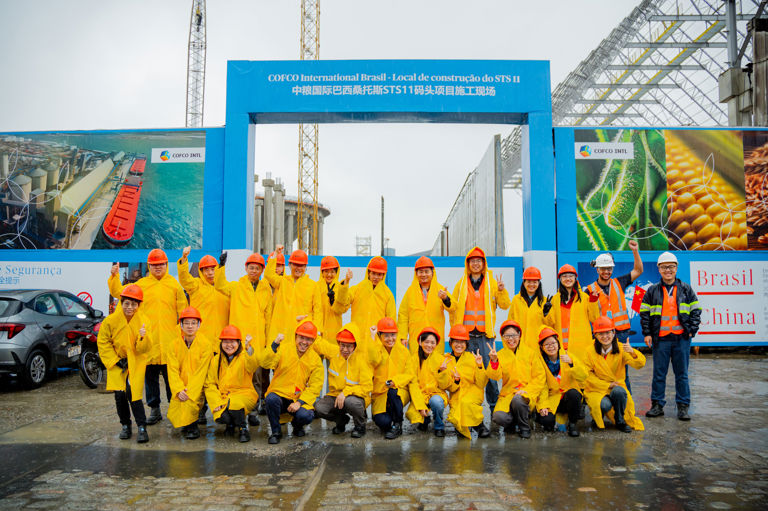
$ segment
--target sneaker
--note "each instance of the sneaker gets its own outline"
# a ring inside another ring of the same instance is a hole
[[[150,409],[150,413],[146,420],[147,425],[152,425],[157,423],[162,420],[162,416],[159,407],[153,407]]]
[[[657,401],[653,401],[651,409],[648,410],[645,415],[650,418],[664,416],[664,412],[663,408]]]
[[[122,425],[122,427],[121,431],[119,435],[119,439],[123,440],[128,439],[130,439],[132,435],[132,427],[129,423],[128,425]]]
[[[148,442],[149,438],[147,433],[146,426],[138,426],[137,443],[144,443]]]
[[[250,440],[250,436],[249,431],[247,427],[241,427],[239,433],[239,442],[244,443],[249,442]]]
[[[529,429],[520,429],[519,434],[520,438],[525,439],[527,439],[531,438],[531,430]]]
[[[184,433],[184,437],[187,439],[191,440],[196,439],[200,437],[200,432],[197,423],[193,423],[193,424],[189,426],[188,425],[186,430]]]
[[[445,433],[444,429],[438,429],[434,430],[434,435],[439,438],[443,438],[445,437]]]
[[[482,421],[479,425],[474,428],[475,430],[478,434],[478,438],[487,438],[490,436],[490,432],[483,422],[482,424]]]
[[[272,434],[268,439],[268,443],[273,445],[279,443],[282,437],[282,434]]]
[[[249,425],[255,427],[259,426],[260,424],[260,420],[257,413],[256,412],[252,412],[248,414],[247,419]]]
[[[679,420],[684,421],[689,421],[691,420],[690,416],[688,412],[689,408],[689,405],[683,405],[679,404],[677,407],[677,416]]]
[[[351,435],[352,438],[359,438],[363,437],[366,433],[366,429],[364,427],[360,428],[355,427],[352,432]]]
[[[623,422],[619,423],[617,422],[615,426],[617,430],[621,431],[625,433],[631,433],[632,429],[627,423]]]
[[[393,424],[390,430],[385,433],[384,438],[387,439],[394,439],[402,435],[402,423],[393,423]]]

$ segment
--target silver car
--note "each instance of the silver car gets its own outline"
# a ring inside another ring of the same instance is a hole
[[[89,330],[103,318],[103,313],[92,308],[73,294],[59,290],[9,290],[0,292],[0,373],[16,373],[27,387],[38,388],[44,381],[49,372],[60,366],[76,364],[82,348],[76,339],[69,340],[65,334],[71,330]]]

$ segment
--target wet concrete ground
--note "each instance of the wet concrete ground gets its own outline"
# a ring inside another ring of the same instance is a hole
[[[569,438],[563,433],[535,432],[529,441],[495,430],[490,439],[459,439],[450,427],[445,440],[409,427],[402,438],[386,442],[370,423],[367,436],[359,440],[333,435],[323,421],[315,421],[301,440],[288,434],[278,446],[267,445],[268,427],[252,428],[252,442],[244,444],[223,436],[221,426],[209,425],[200,440],[184,441],[166,420],[149,428],[150,443],[142,445],[117,439],[119,428],[112,395],[87,389],[76,374],[62,375],[35,391],[20,390],[14,382],[0,382],[0,509],[211,509],[448,509],[765,509],[768,492],[768,358],[763,355],[705,355],[691,358],[692,422],[677,421],[670,372],[665,418],[643,419],[646,431],[627,434],[614,430],[594,431],[580,423],[581,438]],[[630,373],[638,410],[648,410],[651,360],[644,369]]]

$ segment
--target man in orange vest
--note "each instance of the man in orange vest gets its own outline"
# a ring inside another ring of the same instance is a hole
[[[661,282],[652,285],[645,294],[640,310],[642,330],[646,345],[652,348],[653,360],[653,375],[651,392],[652,408],[646,413],[646,417],[658,417],[664,415],[666,377],[671,359],[673,370],[675,374],[676,399],[678,420],[689,421],[690,390],[688,379],[688,367],[691,341],[699,329],[701,310],[696,294],[689,285],[676,278],[678,263],[677,258],[671,252],[664,252],[659,256],[657,264],[661,275]]]

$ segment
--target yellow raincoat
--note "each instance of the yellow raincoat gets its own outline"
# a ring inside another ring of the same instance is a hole
[[[292,276],[285,274],[280,276],[276,272],[276,257],[270,257],[264,272],[264,276],[274,291],[274,306],[268,332],[269,343],[281,332],[287,339],[294,339],[295,329],[298,325],[297,316],[308,316],[304,319],[313,321],[319,332],[323,331],[321,308],[321,304],[315,288],[317,283],[305,273],[302,277],[295,281]],[[288,271],[287,265],[284,271]]]
[[[372,410],[372,416],[386,412],[386,406],[388,389],[386,383],[389,379],[393,382],[402,401],[404,408],[412,399],[416,400],[415,405],[418,409],[425,409],[420,388],[410,360],[411,356],[409,350],[397,340],[389,353],[379,339],[376,343],[372,342],[369,350],[369,358],[373,371]]]
[[[130,380],[132,401],[143,400],[144,381],[148,355],[153,345],[150,338],[151,324],[147,317],[137,310],[129,323],[122,310],[120,307],[102,321],[97,340],[98,351],[102,362],[107,369],[106,391],[126,391],[126,379]],[[127,370],[123,370],[115,364],[122,358],[127,358],[128,366]],[[139,330],[144,324],[148,335],[143,339],[139,340]]]
[[[452,376],[454,367],[462,377],[458,385],[452,380],[449,388],[450,396],[449,402],[450,410],[447,420],[453,424],[456,430],[467,438],[471,437],[470,427],[478,426],[483,420],[483,410],[484,390],[489,379],[486,371],[482,365],[478,366],[473,355],[464,351],[457,361],[453,355],[448,355],[449,359],[446,371]]]
[[[523,345],[522,340],[515,352],[505,347],[497,352],[498,360],[498,366],[494,369],[494,364],[489,362],[487,370],[488,379],[503,380],[495,410],[502,412],[509,412],[512,400],[518,391],[523,390],[529,401],[529,409],[534,410],[539,395],[546,384],[544,369],[538,352],[533,352]]]
[[[421,395],[420,399],[416,396],[412,396],[412,401],[406,412],[406,416],[412,424],[423,424],[424,418],[419,412],[419,410],[426,410],[430,399],[436,395],[441,397],[446,406],[448,403],[448,395],[447,391],[454,383],[449,370],[438,371],[445,357],[451,356],[443,353],[436,347],[430,356],[420,364],[418,353],[411,356],[410,362],[413,368],[413,372],[417,375],[417,380]]]
[[[205,384],[205,395],[206,399],[215,419],[218,419],[228,406],[231,411],[243,409],[246,415],[254,409],[259,397],[252,383],[253,373],[259,369],[259,360],[256,349],[250,356],[244,349],[236,354],[230,363],[219,344],[210,361]],[[213,411],[220,406],[224,406],[218,411]]]
[[[244,340],[247,335],[251,335],[252,339],[251,344],[258,356],[267,344],[267,323],[271,313],[271,295],[268,283],[263,279],[259,280],[255,292],[247,275],[242,276],[236,283],[227,281],[224,267],[218,266],[215,272],[214,284],[217,291],[230,298],[229,323],[239,328]],[[218,338],[221,330],[213,337]]]
[[[487,265],[487,260],[483,254],[485,262],[485,275],[483,279],[485,308],[485,325],[487,338],[494,338],[495,319],[496,309],[498,307],[505,310],[509,308],[510,304],[509,294],[507,290],[499,291],[497,282],[493,277],[492,272]],[[464,316],[468,290],[471,289],[470,277],[470,273],[468,265],[469,254],[476,250],[485,253],[478,247],[473,247],[468,253],[465,259],[465,265],[464,276],[457,282],[451,295],[452,299],[456,301],[455,308],[450,315],[450,321],[451,325],[462,324]]]
[[[217,339],[222,329],[229,324],[229,316],[230,300],[228,296],[216,290],[215,283],[211,284],[202,276],[195,278],[189,273],[189,263],[180,259],[177,263],[179,282],[189,296],[190,305],[200,312],[202,319],[199,332],[209,339]]]
[[[331,306],[328,294],[328,286],[322,277],[317,281],[315,289],[315,296],[312,303],[319,303],[319,313],[316,314],[313,320],[318,328],[319,335],[327,339],[334,340],[342,327],[342,316],[349,306],[349,286],[344,284],[339,279],[339,272],[337,271],[336,277],[332,283],[335,294],[334,304]]]
[[[441,339],[436,348],[436,352],[442,355],[445,351],[445,311],[451,312],[456,309],[456,302],[451,298],[451,306],[447,308],[438,296],[438,291],[446,288],[436,280],[436,273],[433,268],[433,276],[425,299],[421,286],[414,270],[414,278],[401,301],[397,318],[399,334],[398,339],[408,339],[409,350],[413,354],[418,355],[418,335],[426,327],[431,327],[437,330]]]
[[[367,276],[369,270],[366,270],[366,278],[349,289],[349,298],[348,302],[351,307],[351,319],[358,327],[366,343],[370,344],[369,332],[371,327],[376,325],[379,320],[384,317],[396,318],[396,305],[394,296],[385,283],[386,275],[374,288],[370,280]]]
[[[645,356],[637,350],[633,349],[636,358],[621,349],[619,354],[609,353],[605,358],[596,352],[593,345],[591,350],[587,351],[584,361],[584,365],[587,372],[584,395],[594,420],[599,428],[604,428],[604,423],[600,403],[602,399],[610,393],[609,385],[615,381],[627,392],[627,403],[624,415],[625,422],[635,430],[645,430],[642,421],[636,416],[634,402],[632,397],[625,384],[626,364],[637,369],[644,368],[646,361]],[[613,421],[613,409],[608,414]]]
[[[167,363],[166,351],[178,334],[178,315],[188,306],[187,299],[181,286],[177,280],[166,272],[160,279],[148,275],[138,280],[135,284],[142,288],[144,298],[142,306],[142,310],[150,322],[146,324],[151,325],[152,331],[149,336],[152,341],[151,349],[147,357],[147,365]],[[110,293],[113,297],[118,298],[125,286],[120,283],[119,275],[110,275],[108,282]]]
[[[373,374],[368,361],[368,354],[357,349],[346,359],[342,357],[337,343],[318,337],[311,347],[319,354],[328,359],[328,396],[335,397],[343,392],[345,396],[356,396],[364,399],[366,408],[370,403],[373,384]],[[344,326],[357,340],[361,337],[356,325],[350,323]]]
[[[528,349],[534,352],[539,352],[538,337],[538,333],[541,326],[545,323],[542,308],[544,300],[540,306],[536,297],[529,307],[525,299],[519,292],[512,299],[507,319],[516,321],[521,326],[522,330],[521,343]]]
[[[168,353],[167,369],[172,396],[168,410],[168,418],[174,427],[181,427],[189,425],[197,420],[199,411],[203,404],[205,396],[204,389],[210,362],[213,357],[214,349],[209,339],[201,333],[201,328],[188,348],[184,338],[180,333]],[[184,389],[188,397],[186,401],[181,402],[177,395]]]
[[[543,366],[543,370],[546,380],[546,384],[541,391],[536,402],[536,406],[537,410],[548,409],[551,413],[555,413],[565,392],[571,389],[579,390],[583,387],[587,374],[585,366],[576,357],[571,356],[573,367],[561,361],[560,368],[559,378],[551,373],[545,361],[542,357],[541,362]],[[567,413],[558,413],[556,416],[556,421],[561,424],[567,423]],[[561,349],[558,353],[558,359],[564,351]]]
[[[593,343],[591,323],[599,318],[599,301],[590,302],[590,295],[578,289],[581,299],[574,298],[571,308],[568,335],[568,352],[584,361],[587,351],[593,350]],[[553,328],[559,335],[561,342],[564,338],[562,330],[560,293],[556,293],[552,300],[552,308],[544,320],[545,324]]]

